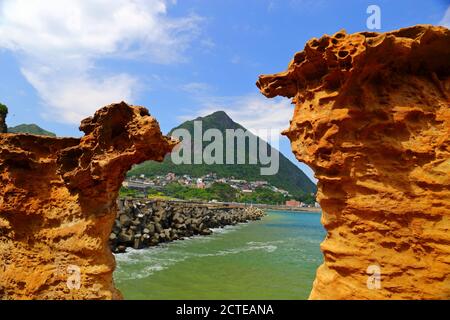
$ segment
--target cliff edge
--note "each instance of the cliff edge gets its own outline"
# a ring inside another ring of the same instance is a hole
[[[312,167],[318,180],[318,198],[323,210],[322,221],[328,233],[321,246],[325,262],[319,267],[310,299],[450,299],[450,29],[426,25],[420,25],[385,33],[366,32],[351,34],[341,31],[333,35],[311,40],[306,44],[304,51],[297,53],[286,71],[278,74],[261,76],[256,84],[266,97],[282,96],[292,98],[295,109],[290,126],[284,133],[291,141],[292,149],[298,159]]]
[[[114,286],[112,276],[115,264],[108,242],[117,209],[116,201],[119,189],[126,173],[133,165],[150,159],[161,161],[176,143],[162,135],[157,122],[144,107],[130,106],[123,102],[102,108],[93,116],[82,121],[80,128],[85,134],[81,139],[48,137],[23,134],[0,134],[0,299],[121,299],[121,294]]]

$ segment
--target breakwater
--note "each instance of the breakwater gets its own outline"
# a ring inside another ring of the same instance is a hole
[[[125,252],[127,246],[136,249],[140,249],[179,239],[196,235],[208,235],[212,233],[211,229],[260,219],[265,215],[263,210],[253,207],[245,207],[222,204],[202,203],[193,203],[176,201],[135,199],[118,199],[118,210],[110,238],[110,249],[115,253]]]

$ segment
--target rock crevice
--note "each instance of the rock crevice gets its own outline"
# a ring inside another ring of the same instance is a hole
[[[123,102],[105,107],[96,112],[94,116],[83,121],[80,128],[85,134],[82,138],[58,138],[18,134],[0,134],[0,298],[7,299],[116,299],[121,298],[120,292],[114,288],[112,277],[115,263],[108,241],[116,214],[118,191],[126,173],[133,165],[149,159],[160,161],[177,143],[161,134],[157,121],[142,107],[130,106]]]
[[[318,197],[323,211],[322,222],[329,233],[321,246],[324,256],[324,264],[318,269],[310,299],[450,299],[450,31],[443,27],[420,25],[385,33],[366,32],[351,34],[341,31],[334,35],[310,40],[303,51],[296,54],[286,71],[278,74],[261,76],[256,84],[266,97],[282,96],[292,98],[295,109],[290,126],[284,133],[291,141],[292,149],[297,158],[312,167],[318,180]],[[374,280],[375,286],[367,283]],[[375,280],[373,270],[377,270]]]

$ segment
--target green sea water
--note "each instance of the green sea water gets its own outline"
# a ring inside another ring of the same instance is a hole
[[[116,255],[117,268],[114,274],[115,283],[126,299],[307,299],[311,289],[317,267],[323,262],[319,246],[326,234],[320,222],[320,213],[299,213],[272,211],[260,221],[215,229],[212,236],[200,236],[141,250],[130,250],[123,254]]]

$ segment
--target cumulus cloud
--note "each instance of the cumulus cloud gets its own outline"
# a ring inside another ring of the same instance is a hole
[[[18,0],[2,0],[0,4],[0,47],[12,51],[17,55],[23,75],[37,91],[45,106],[44,116],[64,122],[75,123],[89,115],[100,106],[116,101],[124,100],[132,101],[138,90],[138,79],[131,75],[108,73],[96,67],[96,62],[103,58],[127,59],[134,58],[145,59],[153,63],[170,63],[182,60],[182,53],[197,34],[200,18],[196,16],[173,18],[168,17],[168,5],[175,2],[167,0],[50,0],[40,1]]]
[[[249,130],[256,134],[265,130],[276,130],[280,132],[289,127],[289,122],[292,117],[293,111],[293,107],[289,99],[281,98],[268,99],[258,94],[247,94],[249,95],[230,97],[203,97],[198,99],[201,106],[196,113],[180,117],[180,120],[189,120],[199,116],[204,116],[219,110],[225,111],[233,120],[239,123]]]
[[[450,6],[449,6],[446,11],[444,15],[444,16],[440,22],[440,25],[444,26],[448,28],[450,28]]]
[[[134,91],[137,87],[137,80],[125,74],[116,75],[112,75],[108,77],[94,78],[84,75],[66,77],[60,82],[53,80],[48,80],[40,74],[21,70],[28,80],[39,93],[43,101],[49,106],[43,115],[45,118],[58,120],[62,122],[78,124],[82,118],[91,115],[94,111],[100,107],[113,102],[127,101],[131,101]]]

